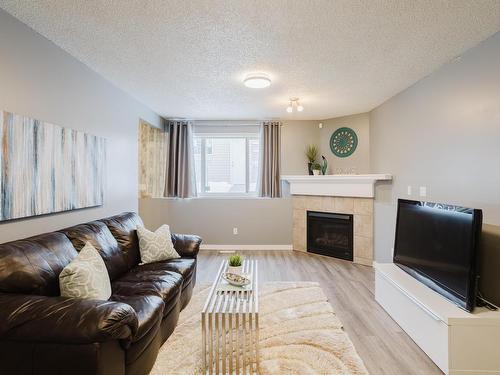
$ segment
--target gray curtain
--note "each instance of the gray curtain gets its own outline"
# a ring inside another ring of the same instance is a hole
[[[260,196],[265,197],[281,197],[280,165],[281,143],[281,122],[263,122],[261,128],[261,155]]]
[[[188,121],[167,121],[166,128],[169,138],[169,144],[167,166],[167,173],[165,189],[165,196],[172,197],[187,198],[196,196],[196,191],[194,167],[193,146],[193,140],[192,123]]]

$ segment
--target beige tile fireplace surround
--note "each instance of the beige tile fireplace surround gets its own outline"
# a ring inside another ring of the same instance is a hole
[[[364,265],[371,266],[374,258],[373,249],[373,219],[375,187],[376,181],[392,181],[392,176],[388,174],[369,174],[367,175],[355,175],[295,176],[282,176],[282,180],[288,181],[293,204],[293,250],[307,252],[307,211],[312,211],[353,215],[353,262]]]
[[[314,211],[334,213],[353,214],[353,262],[371,266],[373,259],[373,198],[344,197],[318,196],[295,195],[292,197],[293,207],[293,249],[300,251],[307,251],[307,235],[306,231],[307,211]]]

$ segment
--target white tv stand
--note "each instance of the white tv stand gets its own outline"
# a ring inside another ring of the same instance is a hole
[[[375,299],[415,342],[436,364],[445,374],[454,375],[461,375],[500,374],[500,311],[490,311],[484,308],[476,308],[473,313],[467,313],[431,289],[421,283],[392,263],[374,263],[375,271]]]

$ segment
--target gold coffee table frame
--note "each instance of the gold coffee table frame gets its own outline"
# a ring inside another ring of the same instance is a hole
[[[223,260],[202,311],[202,345],[203,367],[206,374],[214,375],[223,374],[259,374],[259,353],[258,349],[259,331],[258,264],[256,260],[244,260],[243,265],[243,272],[248,275],[251,280],[251,287],[247,290],[219,290],[223,274],[227,269],[227,260]]]

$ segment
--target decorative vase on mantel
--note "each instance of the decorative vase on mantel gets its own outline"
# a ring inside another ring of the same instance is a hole
[[[322,156],[321,173],[322,175],[326,175],[327,170],[328,168],[328,164],[327,159],[323,156]]]
[[[309,175],[313,175],[313,171],[312,168],[313,163],[312,162],[308,162],[308,169]]]

